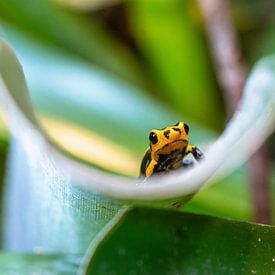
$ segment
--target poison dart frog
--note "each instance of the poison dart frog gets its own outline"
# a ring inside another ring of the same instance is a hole
[[[140,179],[146,179],[154,174],[159,173],[164,173],[182,167],[186,167],[191,165],[194,163],[190,160],[185,158],[190,152],[198,162],[204,158],[204,154],[195,146],[189,144],[189,129],[188,125],[182,122],[180,122],[172,126],[166,127],[162,129],[155,129],[151,130],[149,135],[150,145],[145,154],[142,161],[140,169]]]

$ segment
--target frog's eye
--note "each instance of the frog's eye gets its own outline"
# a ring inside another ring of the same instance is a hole
[[[158,138],[156,133],[152,132],[151,132],[149,136],[149,140],[150,140],[152,144],[156,144],[158,142]]]
[[[189,126],[186,124],[184,124],[184,128],[187,135],[189,132]]]

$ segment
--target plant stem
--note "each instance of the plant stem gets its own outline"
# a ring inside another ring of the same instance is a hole
[[[215,64],[218,79],[223,91],[228,115],[231,116],[236,109],[244,86],[247,74],[247,67],[241,53],[241,49],[238,40],[237,33],[234,27],[228,0],[198,0],[198,2],[204,17],[210,45]],[[271,204],[269,196],[269,185],[268,171],[269,167],[268,162],[268,155],[263,145],[251,158],[249,162],[249,168],[252,197],[253,211],[255,221],[263,223],[271,223]]]
[[[249,162],[249,176],[251,185],[252,195],[252,200],[255,206],[253,210],[253,214],[257,222],[264,223],[271,223],[271,197],[269,192],[271,188],[269,179],[270,173],[269,158],[268,154],[267,145],[263,145],[251,158]]]

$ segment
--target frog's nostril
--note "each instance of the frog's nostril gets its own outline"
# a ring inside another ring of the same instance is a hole
[[[170,136],[170,130],[166,130],[164,133],[164,135],[168,140]]]

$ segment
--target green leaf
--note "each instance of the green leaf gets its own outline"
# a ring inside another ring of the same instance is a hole
[[[19,0],[12,0],[8,2],[0,1],[0,17],[3,21],[8,22],[19,29],[39,39],[48,45],[54,46],[80,57],[93,63],[108,71],[140,86],[144,86],[144,76],[136,59],[131,52],[102,27],[90,18],[81,18],[79,14],[70,12],[53,3],[53,1],[43,0],[38,1],[34,0],[27,0],[23,2]]]
[[[194,19],[194,5],[190,5],[189,1],[173,0],[169,1],[163,0],[155,0],[151,1],[143,0],[128,1],[128,4],[130,14],[129,19],[139,44],[151,66],[153,78],[155,76],[159,84],[159,91],[158,96],[173,104],[173,106],[182,113],[196,119],[203,124],[207,124],[213,126],[220,126],[224,117],[222,101],[218,93],[214,75],[209,57],[207,54],[207,47],[202,35],[202,31]]]
[[[28,254],[12,253],[8,253],[0,252],[0,273],[9,275],[16,274],[24,275],[35,274],[57,274],[62,275],[76,274],[79,265],[80,259],[79,255],[48,254]]]
[[[264,225],[241,222],[206,216],[170,211],[137,208],[126,213],[116,228],[105,237],[95,250],[91,251],[91,259],[86,269],[86,274],[272,274],[274,270],[275,227]]]

